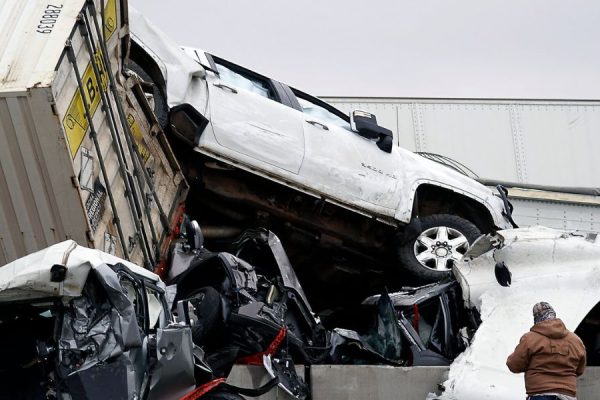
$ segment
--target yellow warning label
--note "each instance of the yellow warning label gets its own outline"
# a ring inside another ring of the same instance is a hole
[[[70,103],[62,122],[66,133],[72,158],[74,158],[83,140],[89,124],[85,114],[84,104],[79,90],[77,89]],[[83,91],[85,95],[85,100],[89,106],[92,118],[101,100],[100,90],[91,62],[87,66],[82,77]],[[99,71],[102,86],[102,90],[106,90],[108,79],[108,74],[103,62],[102,54],[99,49],[94,55],[94,59]]]
[[[145,164],[150,156],[150,152],[143,142],[143,135],[141,130],[138,124],[132,114],[127,114],[127,121],[130,127],[133,136],[136,143],[136,146]]]
[[[105,41],[108,41],[117,28],[117,5],[116,0],[108,0],[108,1],[105,7],[104,16],[104,33]]]

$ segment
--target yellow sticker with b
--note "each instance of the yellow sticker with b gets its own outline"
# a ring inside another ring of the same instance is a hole
[[[74,158],[80,146],[84,139],[85,134],[89,126],[89,122],[86,116],[85,110],[84,101],[79,90],[77,90],[72,98],[62,122],[66,133],[72,158]],[[91,118],[93,116],[101,100],[100,90],[106,90],[108,83],[108,73],[104,64],[102,55],[99,49],[93,56],[99,72],[102,88],[99,87],[91,61],[87,66],[82,77],[83,90],[85,97],[85,101],[89,107]]]
[[[139,153],[145,164],[150,157],[150,153],[148,149],[144,144],[143,139],[143,135],[140,127],[131,113],[127,114],[127,121],[136,144]]]
[[[84,139],[87,130],[89,126],[89,122],[86,117],[84,103],[78,88],[72,98],[62,122],[66,133],[72,158],[74,158]],[[91,116],[93,117],[101,100],[100,89],[91,62],[87,66],[82,77],[82,83],[84,90],[85,100],[89,106]],[[104,10],[104,38],[107,42],[117,29],[117,0],[108,0]],[[102,88],[101,90],[106,90],[108,83],[108,73],[103,60],[102,54],[99,48],[93,56],[99,72]]]
[[[108,41],[117,28],[117,4],[116,0],[109,0],[105,6],[104,17],[104,35],[105,41]]]

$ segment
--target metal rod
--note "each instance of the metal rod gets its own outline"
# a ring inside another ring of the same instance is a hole
[[[129,261],[129,254],[127,249],[114,198],[106,170],[97,135],[91,114],[89,105],[87,102],[84,91],[80,73],[74,51],[69,40],[66,45],[67,55],[69,62],[72,64],[77,82],[79,91],[85,111],[86,117],[89,123],[90,133],[90,137],[92,138],[97,154],[104,182],[106,186],[107,192],[113,213],[113,222],[117,229],[119,238],[125,259]]]
[[[168,217],[165,213],[153,183],[147,171],[143,166],[142,159],[136,146],[132,145],[132,133],[128,123],[121,103],[116,101],[117,110],[124,129],[126,133],[125,137],[134,163],[134,173],[137,178],[143,178],[146,184],[149,188],[159,212],[160,220],[165,230],[170,230]],[[111,64],[108,61],[108,55],[105,42],[101,41],[100,44],[106,67],[108,71],[110,89],[116,99],[118,99],[117,87],[115,82]],[[95,8],[90,7],[90,13],[94,22],[96,33],[100,36],[100,28],[95,17],[96,13]],[[143,175],[139,175],[139,170],[141,170]],[[137,166],[141,164],[141,168]]]
[[[104,112],[108,119],[108,124],[112,139],[112,145],[117,157],[119,167],[119,171],[125,187],[125,196],[128,202],[129,207],[133,214],[133,219],[136,230],[136,236],[141,238],[145,236],[140,222],[141,214],[139,204],[135,199],[136,193],[135,189],[131,184],[131,180],[125,166],[124,158],[119,143],[118,135],[116,131],[112,115],[108,106],[108,101],[102,83],[102,78],[96,62],[93,46],[85,15],[80,14],[78,20],[80,33],[83,38],[90,57],[90,61],[96,80],[101,97]],[[149,266],[153,264],[147,243],[142,243],[142,250],[144,258],[144,262]]]

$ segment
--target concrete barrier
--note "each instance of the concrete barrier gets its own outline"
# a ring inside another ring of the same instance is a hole
[[[309,371],[312,390],[312,400],[424,400],[428,393],[438,391],[439,385],[446,379],[448,367],[398,367],[376,366],[328,365],[317,365],[310,367]],[[244,387],[257,387],[270,380],[263,367],[243,366],[235,366],[227,382]],[[578,381],[578,400],[596,400],[600,398],[600,367],[589,367],[584,374]],[[289,400],[293,398],[278,388],[256,399],[262,400]],[[298,367],[297,371],[300,376],[304,376],[305,371],[303,367]]]
[[[439,384],[446,379],[448,367],[415,367],[361,366],[337,365],[311,366],[311,371],[313,394],[313,400],[384,400],[410,400],[415,399],[424,400],[429,392],[437,392]]]

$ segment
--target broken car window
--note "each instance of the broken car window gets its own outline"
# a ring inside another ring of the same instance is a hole
[[[157,329],[160,325],[159,323],[161,315],[163,311],[163,305],[161,301],[158,293],[153,290],[146,288],[147,301],[148,305],[149,329]]]
[[[128,276],[121,274],[120,279],[121,286],[124,293],[131,302],[135,310],[139,326],[142,327],[146,326],[145,323],[145,314],[144,301],[142,295],[138,289],[137,284],[133,281]]]
[[[274,97],[268,83],[256,77],[252,77],[246,74],[235,71],[229,66],[222,65],[219,61],[215,60],[215,62],[220,78],[223,83],[230,84],[238,88],[243,89],[267,98],[274,100]]]
[[[439,296],[433,299],[414,306],[412,310],[403,312],[407,319],[412,321],[414,329],[419,335],[421,340],[425,347],[440,354],[446,354],[445,337],[445,320],[441,302]]]

